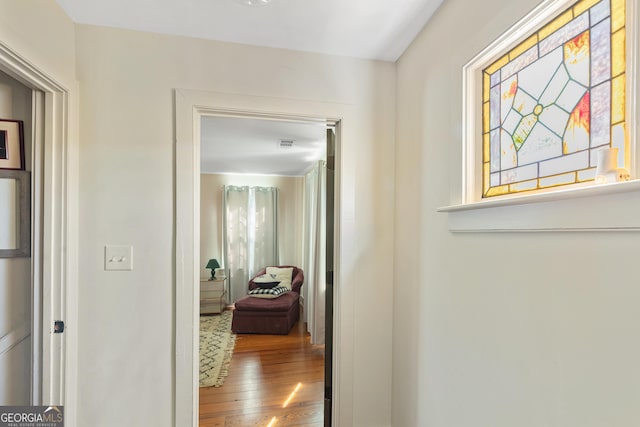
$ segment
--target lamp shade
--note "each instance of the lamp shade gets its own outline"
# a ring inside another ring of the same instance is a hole
[[[220,266],[219,262],[215,259],[210,259],[207,264],[205,268],[209,269],[213,269],[221,267]]]
[[[214,280],[215,278],[215,272],[220,266],[217,260],[215,259],[210,259],[207,264],[205,268],[211,269],[211,279],[209,280]]]

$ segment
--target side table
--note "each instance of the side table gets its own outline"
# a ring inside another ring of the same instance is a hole
[[[221,313],[224,309],[226,305],[226,292],[224,284],[225,278],[211,280],[205,279],[200,279],[200,314],[212,314]]]

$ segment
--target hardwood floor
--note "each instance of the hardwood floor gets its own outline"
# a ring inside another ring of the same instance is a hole
[[[199,427],[323,427],[324,350],[324,346],[312,346],[301,322],[297,322],[288,336],[268,335],[238,334],[229,372],[222,387],[200,388],[200,402]]]

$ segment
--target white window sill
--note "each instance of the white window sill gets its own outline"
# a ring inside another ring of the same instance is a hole
[[[551,192],[510,196],[451,206],[440,207],[436,211],[448,213],[450,231],[457,232],[538,231],[640,231],[640,179],[630,181],[558,190]]]

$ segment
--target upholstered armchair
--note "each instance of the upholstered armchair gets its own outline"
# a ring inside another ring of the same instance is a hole
[[[236,302],[233,314],[232,331],[236,333],[271,334],[287,335],[300,316],[300,289],[304,282],[304,274],[301,268],[293,266],[278,266],[278,268],[293,268],[291,278],[291,290],[275,296],[247,295]],[[266,274],[267,268],[263,268],[248,282],[248,291],[259,289],[255,279]]]

